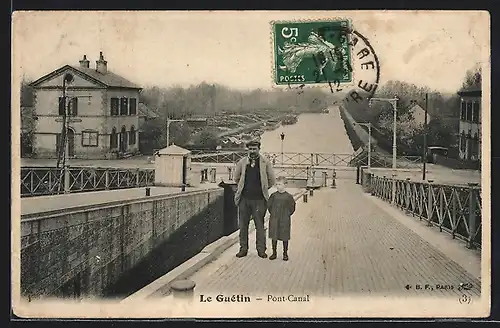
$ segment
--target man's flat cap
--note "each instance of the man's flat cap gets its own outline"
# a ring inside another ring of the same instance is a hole
[[[261,142],[256,140],[252,140],[246,143],[246,145],[247,147],[254,146],[260,147],[261,146]]]

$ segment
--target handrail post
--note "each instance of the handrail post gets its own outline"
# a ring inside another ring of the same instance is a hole
[[[387,183],[386,179],[387,180],[385,175],[384,174],[382,181],[382,198],[383,200],[387,200]]]
[[[106,167],[105,172],[105,190],[108,190],[109,188],[109,171]]]
[[[444,222],[444,207],[443,209],[444,202],[443,197],[443,193],[442,186],[439,190],[439,215],[440,219],[439,226],[439,231],[442,232],[442,226]]]
[[[70,187],[70,178],[69,167],[67,164],[64,169],[64,193],[69,193]]]
[[[99,182],[98,178],[97,180],[98,169],[96,167],[93,172],[94,180],[94,189],[96,190],[98,189],[97,186]]]
[[[214,167],[210,169],[210,182],[212,183],[216,183],[216,168]]]
[[[478,185],[475,183],[469,183],[469,216],[468,220],[469,230],[469,236],[467,248],[471,249],[475,249],[476,248],[474,244],[474,239],[476,231],[476,202],[475,191],[474,187]]]
[[[451,212],[452,216],[451,219],[452,221],[451,228],[452,239],[455,239],[455,235],[456,229],[452,226],[456,225],[457,215],[457,202],[455,194],[452,191],[451,198],[452,208]]]
[[[404,198],[404,204],[402,204],[402,207],[407,215],[408,214],[410,213],[410,189],[411,187],[410,178],[406,178],[406,181],[402,182],[402,183],[404,186],[404,188],[402,188],[404,191],[404,195],[403,200]]]
[[[431,219],[432,221],[433,207],[433,193],[432,184],[433,180],[428,180],[428,196],[427,219],[427,226],[432,226]]]
[[[369,189],[372,196],[376,196],[377,194],[378,180],[378,176],[376,182],[375,180],[375,176],[373,173],[369,173],[370,177],[369,181],[370,181]]]

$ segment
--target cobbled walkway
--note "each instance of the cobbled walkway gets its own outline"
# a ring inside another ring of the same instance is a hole
[[[471,276],[464,269],[407,227],[389,215],[363,194],[360,186],[351,181],[339,181],[337,190],[328,188],[316,191],[306,204],[298,200],[297,210],[292,219],[292,231],[288,262],[283,261],[281,243],[278,247],[278,259],[272,261],[258,257],[255,250],[255,232],[251,232],[249,243],[251,249],[247,257],[239,259],[235,257],[239,244],[232,246],[217,260],[203,268],[191,277],[196,283],[195,294],[234,293],[265,296],[269,295],[310,294],[317,296],[364,294],[375,296],[448,296],[459,297],[465,293],[472,297],[480,295],[480,281]],[[464,283],[472,284],[472,289],[464,291],[457,288]],[[449,286],[454,289],[438,289],[436,285]],[[269,239],[267,255],[271,254]]]

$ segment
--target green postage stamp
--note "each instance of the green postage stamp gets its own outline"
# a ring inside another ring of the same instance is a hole
[[[350,22],[346,20],[334,20],[328,21],[284,22],[272,22],[274,54],[274,82],[278,85],[332,83],[339,84],[352,82],[351,52],[349,40]]]

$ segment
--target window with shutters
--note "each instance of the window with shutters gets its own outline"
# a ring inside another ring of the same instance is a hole
[[[126,98],[121,98],[120,111],[120,115],[128,115],[128,99]]]
[[[467,104],[466,121],[469,121],[469,123],[472,119],[472,102],[468,101]]]
[[[117,116],[119,113],[119,98],[111,98],[111,116]]]
[[[68,108],[68,115],[71,116],[77,116],[78,114],[78,98],[76,97],[74,97],[69,99]]]
[[[78,98],[76,97],[67,97],[66,101],[68,108],[68,115],[71,116],[77,116],[78,114]],[[65,104],[64,97],[59,97],[59,115],[63,117],[65,109]]]
[[[59,97],[59,115],[62,116],[64,115],[64,109],[65,111],[64,102],[64,97]]]
[[[461,103],[461,115],[460,117],[462,121],[465,121],[466,117],[466,103],[467,102],[463,101]]]
[[[137,113],[137,102],[136,98],[131,98],[130,101],[130,115],[136,115]]]
[[[82,146],[85,147],[97,147],[98,145],[98,132],[93,130],[86,130],[82,131]]]
[[[136,142],[136,131],[134,126],[132,126],[130,131],[129,132],[129,143],[130,145],[134,145]]]
[[[477,101],[473,103],[473,112],[472,119],[473,123],[479,123],[479,111],[480,113],[479,106],[479,101],[478,103]]]

